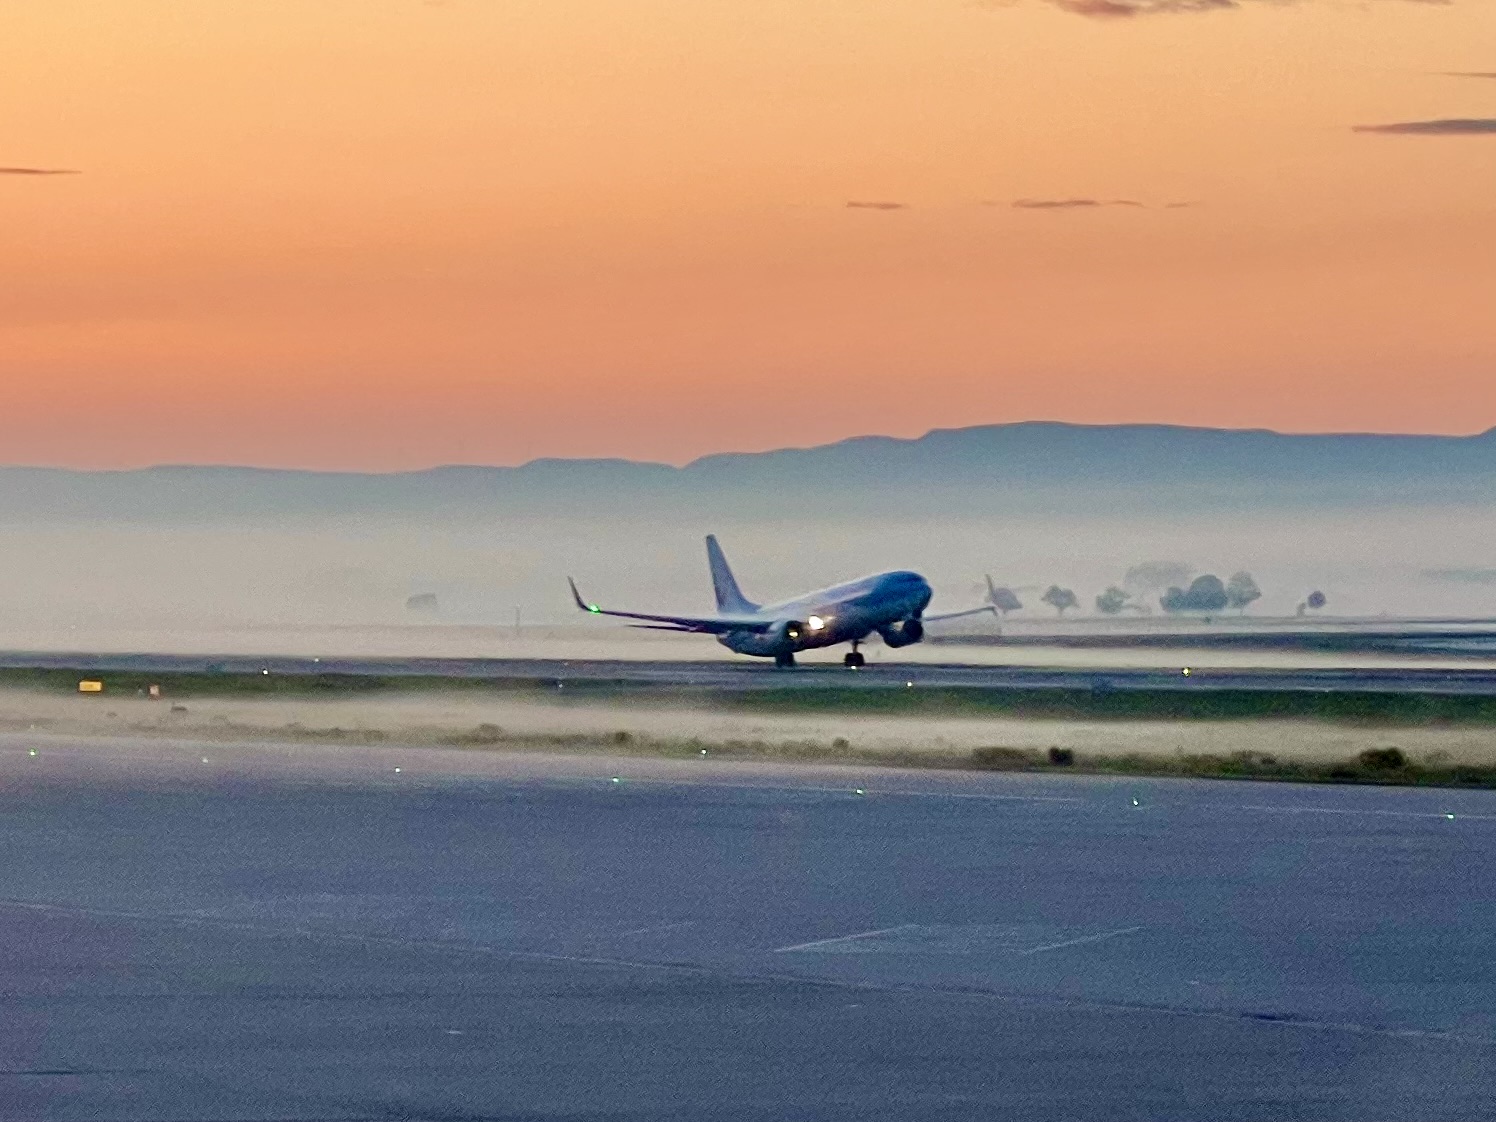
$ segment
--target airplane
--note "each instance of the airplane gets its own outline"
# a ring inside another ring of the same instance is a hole
[[[594,615],[608,615],[642,622],[629,625],[649,629],[716,635],[719,642],[738,654],[773,658],[777,668],[794,667],[796,652],[850,642],[852,650],[844,656],[844,665],[855,670],[866,664],[859,645],[875,631],[889,647],[899,648],[922,641],[925,623],[980,614],[997,614],[993,605],[936,615],[924,614],[933,594],[929,583],[917,573],[905,570],[878,573],[777,604],[761,606],[745,598],[714,535],[708,535],[705,540],[718,613],[708,616],[679,616],[612,610],[584,600],[574,580],[567,577],[577,608]]]

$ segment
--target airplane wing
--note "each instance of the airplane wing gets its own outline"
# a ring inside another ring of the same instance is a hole
[[[997,609],[990,604],[982,607],[951,612],[933,614],[925,613],[920,617],[924,623],[943,621],[982,614],[997,615]]]
[[[758,616],[743,616],[721,615],[695,617],[691,616],[674,616],[605,609],[583,599],[573,579],[567,577],[577,608],[592,614],[605,615],[648,622],[634,625],[652,629],[711,634],[721,634],[736,631],[766,632],[774,626],[774,621]]]

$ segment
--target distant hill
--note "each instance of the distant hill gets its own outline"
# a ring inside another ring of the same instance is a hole
[[[623,460],[537,460],[519,467],[440,467],[418,472],[381,474],[316,472],[227,467],[163,466],[133,471],[93,472],[21,467],[0,467],[0,519],[119,518],[131,520],[311,517],[333,515],[645,514],[653,512],[718,513],[727,517],[786,513],[983,514],[1064,509],[1289,508],[1496,502],[1496,429],[1471,437],[1346,434],[1307,435],[1155,425],[1090,426],[1034,422],[933,431],[914,440],[869,435],[811,448],[710,455],[681,467]]]

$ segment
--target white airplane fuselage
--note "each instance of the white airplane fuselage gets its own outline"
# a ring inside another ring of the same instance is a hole
[[[874,632],[883,633],[890,645],[906,645],[923,637],[919,618],[933,595],[927,580],[913,571],[894,571],[869,576],[757,609],[753,614],[776,625],[768,631],[729,631],[717,636],[719,643],[740,654],[773,657],[867,639]]]
[[[636,627],[714,635],[721,644],[739,654],[773,658],[779,666],[792,666],[797,652],[848,643],[853,646],[844,663],[854,669],[865,664],[857,645],[876,632],[889,647],[898,648],[922,641],[926,621],[993,612],[990,606],[931,617],[923,615],[933,595],[929,583],[916,571],[898,570],[875,574],[770,605],[760,605],[745,598],[714,536],[707,535],[706,546],[717,611],[707,615],[676,615],[606,608],[584,600],[574,581],[568,579],[576,607],[588,613],[626,618]]]

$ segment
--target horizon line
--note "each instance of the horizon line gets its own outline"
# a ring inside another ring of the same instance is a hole
[[[374,476],[411,475],[442,471],[515,471],[543,464],[615,464],[639,467],[659,467],[681,472],[704,461],[724,457],[747,457],[831,448],[867,440],[884,440],[909,445],[936,435],[986,429],[1041,427],[1096,430],[1152,429],[1190,432],[1236,434],[1263,434],[1293,438],[1361,438],[1474,440],[1496,436],[1496,426],[1464,433],[1355,430],[1286,430],[1262,426],[1191,425],[1172,422],[1081,422],[1047,419],[1024,420],[929,428],[918,436],[908,437],[872,432],[831,439],[819,443],[709,452],[678,463],[616,455],[540,456],[514,463],[434,462],[422,466],[393,468],[311,467],[228,461],[160,461],[115,467],[83,467],[66,464],[0,462],[0,470],[45,471],[78,474],[126,474],[152,471],[205,470],[293,474]]]

